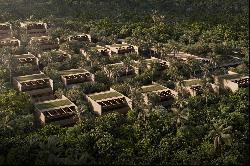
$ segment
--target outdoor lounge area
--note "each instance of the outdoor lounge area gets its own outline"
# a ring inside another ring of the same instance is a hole
[[[86,98],[87,100],[90,104],[93,111],[100,115],[102,115],[111,112],[127,113],[131,108],[132,110],[132,101],[127,97],[123,95],[111,88],[109,91],[107,91],[91,94],[86,95]]]
[[[72,70],[68,70],[60,71],[59,74],[61,75],[61,79],[64,85],[64,86],[68,86],[75,85],[81,83],[94,81],[94,75],[87,71],[88,70],[82,69],[70,69]]]
[[[46,36],[47,34],[47,24],[42,22],[21,22],[20,24],[22,29],[25,30],[26,35],[30,37],[35,37]]]
[[[31,39],[29,43],[32,46],[37,46],[43,51],[55,50],[59,49],[59,39],[52,39],[51,37],[47,36],[42,36],[40,37],[31,37]]]
[[[160,105],[167,106],[171,105],[174,100],[177,96],[177,92],[175,92],[175,91],[165,87],[159,84],[154,83],[154,84],[143,86],[141,87],[143,92],[144,98],[146,104],[149,104],[150,100],[148,96],[149,95],[153,93],[158,95],[160,101],[159,102]]]
[[[20,92],[26,92],[32,97],[32,101],[34,102],[48,100],[52,98],[53,98],[53,80],[52,80],[45,75],[44,73],[40,73],[40,74],[27,75],[23,76],[13,77],[13,86]]]
[[[249,76],[245,76],[234,72],[228,71],[228,74],[216,76],[214,76],[215,82],[222,88],[227,88],[234,92],[238,90],[240,88],[244,88],[249,87]]]
[[[0,39],[8,38],[12,37],[12,25],[8,23],[0,23]]]
[[[43,126],[49,123],[56,124],[54,125],[66,126],[74,124],[78,121],[78,118],[76,113],[77,111],[77,106],[64,96],[63,95],[61,99],[57,99],[45,101],[43,102],[38,102],[34,104],[34,114],[36,119],[41,126]]]

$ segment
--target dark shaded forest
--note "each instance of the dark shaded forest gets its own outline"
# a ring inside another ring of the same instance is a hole
[[[202,165],[246,165],[249,161],[249,95],[248,88],[239,90],[235,92],[225,89],[220,95],[208,92],[198,96],[190,96],[176,100],[172,108],[165,108],[152,102],[149,106],[145,106],[138,87],[152,79],[151,71],[147,71],[129,82],[121,83],[109,80],[102,72],[101,65],[106,63],[126,61],[126,58],[114,59],[107,61],[93,57],[90,62],[79,56],[79,45],[64,45],[62,47],[73,51],[72,61],[61,64],[57,63],[49,63],[46,58],[41,60],[45,67],[42,71],[55,81],[55,93],[64,94],[78,105],[82,112],[80,122],[73,126],[63,128],[53,125],[47,125],[42,128],[38,128],[34,125],[34,121],[30,96],[25,93],[19,93],[12,88],[9,82],[10,78],[9,65],[4,62],[9,55],[8,49],[0,49],[0,84],[0,165],[25,164],[102,164],[110,164],[135,165],[139,164]],[[64,38],[70,34],[78,32],[90,33],[100,44],[110,44],[118,38],[124,38],[131,43],[144,47],[155,46],[167,52],[173,45],[182,51],[205,57],[211,58],[213,63],[219,64],[230,59],[231,54],[245,61],[240,65],[229,69],[241,74],[249,75],[249,0],[243,0],[107,0],[0,0],[0,22],[12,22],[15,37],[20,38],[18,31],[18,22],[26,20],[35,21],[39,20],[47,22],[51,25],[50,36]],[[134,102],[135,107],[127,115],[112,113],[98,117],[91,112],[87,103],[83,100],[82,93],[87,93],[91,89],[106,89],[111,87],[131,98]],[[84,66],[98,77],[94,85],[84,84],[80,88],[64,89],[58,82],[58,71],[62,69],[74,68]],[[189,79],[197,68],[193,63],[181,63],[174,61],[171,69],[163,74],[161,79],[155,80],[168,87],[175,87],[176,82],[185,79]],[[199,70],[207,72],[206,68],[198,66]],[[138,60],[137,56],[131,55],[130,59]],[[28,70],[22,69],[22,72],[27,74]],[[166,47],[160,45],[167,42]],[[225,72],[224,68],[217,72]],[[211,77],[211,73],[203,77]]]

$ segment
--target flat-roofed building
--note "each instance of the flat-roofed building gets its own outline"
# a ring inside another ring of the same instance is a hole
[[[109,54],[111,55],[116,54],[123,55],[129,53],[133,53],[133,52],[137,54],[139,54],[139,51],[137,46],[135,46],[125,43],[121,44],[116,44],[110,45],[106,45],[107,48],[109,48],[110,52]]]
[[[80,49],[80,53],[85,56],[87,60],[90,60],[90,53],[91,51],[96,52],[97,52],[101,55],[99,56],[103,56],[107,57],[110,56],[110,49],[106,47],[98,45],[95,47],[90,47],[90,49],[88,50],[82,48]]]
[[[68,70],[60,71],[59,74],[61,75],[61,79],[65,87],[66,86],[70,86],[78,84],[87,82],[91,82],[94,81],[94,75],[87,71],[88,70],[82,69],[70,69],[72,70]]]
[[[25,30],[26,35],[29,37],[35,37],[46,36],[47,34],[47,24],[42,22],[21,22],[20,25],[21,25],[21,29]]]
[[[215,83],[217,83],[220,87],[226,89],[224,88],[229,88],[230,90],[234,92],[238,90],[240,88],[244,88],[249,87],[249,76],[245,76],[234,72],[228,71],[228,74],[216,76],[214,76]]]
[[[210,59],[209,58],[205,58],[199,57],[198,56],[183,52],[172,52],[169,54],[167,55],[177,59],[184,61],[186,61],[189,59],[187,58],[192,58],[201,62],[206,63],[210,62]]]
[[[12,36],[12,25],[9,23],[0,23],[0,39],[7,38],[11,38]]]
[[[150,69],[155,65],[157,73],[159,74],[163,71],[169,68],[170,66],[170,62],[163,60],[153,57],[150,58],[146,59],[145,59],[140,62],[141,61],[134,61],[133,66],[135,67],[136,71],[138,71],[140,73],[144,70],[146,69],[144,68]]]
[[[13,62],[15,63],[12,63],[12,68],[16,69],[17,70],[19,69],[17,68],[25,65],[29,65],[29,67],[30,67],[28,72],[31,73],[35,72],[35,73],[39,71],[38,60],[39,62],[38,58],[29,52],[27,54],[15,55],[13,57]],[[15,71],[13,72],[17,72],[19,71]]]
[[[75,35],[70,35],[67,40],[70,41],[86,42],[91,42],[91,36],[88,34],[79,34]]]
[[[127,113],[128,111],[132,109],[132,100],[118,92],[111,88],[110,89],[109,91],[100,92],[91,94],[89,94],[85,96],[87,100],[90,104],[92,108],[93,111],[100,115],[102,115],[111,112]]]
[[[35,46],[40,47],[38,48],[42,50],[40,51],[44,51],[55,50],[59,49],[59,41],[58,37],[57,39],[52,39],[52,37],[48,36],[43,36],[39,37],[31,37],[30,43],[29,41],[30,46]]]
[[[54,98],[53,93],[53,80],[52,80],[43,73],[41,73],[39,74],[27,75],[23,76],[13,77],[13,86],[20,92],[24,92],[28,93],[31,97],[33,102],[35,102],[53,99]]]
[[[52,50],[49,52],[44,52],[40,54],[37,55],[37,56],[39,59],[43,57],[44,56],[49,55],[47,54],[51,55],[51,60],[54,62],[62,62],[68,60],[72,59],[71,58],[71,55],[66,52],[62,50]]]
[[[164,106],[168,106],[172,104],[174,100],[177,96],[177,92],[176,92],[173,90],[165,87],[159,84],[154,83],[154,84],[142,86],[142,90],[144,98],[145,103],[148,104],[149,104],[150,100],[149,95],[153,93],[157,95],[159,98],[159,104]]]
[[[203,89],[202,84],[203,84],[201,79],[190,79],[188,80],[183,80],[183,86],[184,90],[185,90],[190,94],[193,96],[201,95],[203,93]],[[219,91],[219,86],[215,85],[217,84],[207,83],[212,86],[209,87],[211,87],[210,91],[213,92],[218,93]]]
[[[151,56],[155,57],[159,57],[160,53],[155,47],[147,48],[145,48],[139,47],[139,54],[145,57],[153,57]]]
[[[38,121],[41,126],[43,126],[47,124],[53,124],[61,126],[67,126],[75,124],[78,121],[77,110],[78,109],[76,105],[67,98],[66,97],[62,95],[62,97],[61,99],[57,99],[40,102],[35,103],[34,106],[34,115],[35,117]]]
[[[134,77],[137,73],[138,74],[134,67],[131,65],[126,67],[123,62],[119,62],[121,63],[109,64],[105,66],[104,65],[104,70],[108,77],[114,79],[114,77],[115,79],[116,77],[118,81],[126,80],[125,79]]]
[[[0,48],[7,47],[15,48],[19,48],[21,44],[20,40],[19,40],[15,38],[3,38],[5,39],[0,39]]]

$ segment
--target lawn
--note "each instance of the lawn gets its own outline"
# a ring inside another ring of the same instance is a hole
[[[123,95],[117,92],[106,92],[104,93],[100,93],[88,96],[90,97],[90,98],[96,101],[104,99],[116,97],[121,96]]]
[[[143,93],[145,93],[157,91],[166,89],[168,89],[160,85],[149,85],[151,86],[146,86],[142,87],[143,91]]]
[[[54,101],[54,100],[47,103],[35,104],[35,107],[40,110],[48,109],[50,108],[54,108],[67,105],[71,105],[72,103],[70,100],[66,99],[62,100],[58,100]]]
[[[78,74],[82,74],[88,72],[86,70],[82,69],[70,69],[72,70],[68,70],[60,71],[61,76],[62,75],[67,75]]]
[[[16,77],[17,81],[22,82],[28,81],[31,80],[45,79],[49,79],[49,77],[48,77],[44,74],[36,74],[32,75],[29,75]]]

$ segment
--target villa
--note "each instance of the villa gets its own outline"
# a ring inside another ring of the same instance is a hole
[[[174,58],[178,59],[182,61],[186,61],[189,59],[187,58],[192,58],[201,62],[206,63],[210,62],[210,59],[206,58],[199,57],[188,53],[182,52],[172,52],[169,54],[167,55],[170,56]]]
[[[134,61],[134,62],[133,66],[136,68],[134,69],[140,73],[143,72],[141,71],[146,69],[144,68],[150,69],[154,66],[152,65],[157,65],[155,66],[156,68],[157,74],[161,74],[161,72],[169,68],[170,66],[170,62],[163,60],[153,57],[147,59],[145,59],[140,62],[138,61]]]
[[[30,43],[28,43],[32,46],[38,46],[41,50],[42,51],[47,51],[57,49],[59,49],[59,41],[58,37],[57,39],[52,39],[51,37],[47,36],[42,36],[40,37],[31,37]]]
[[[52,50],[49,52],[44,52],[40,54],[37,55],[37,56],[39,59],[43,57],[45,55],[49,53],[50,54],[52,59],[50,59],[54,62],[62,62],[66,60],[70,60],[71,59],[71,55],[64,51],[60,50]]]
[[[249,86],[249,76],[245,76],[231,71],[228,71],[228,74],[216,76],[214,76],[215,82],[222,88],[227,88],[234,92],[238,90],[240,88],[245,88]]]
[[[174,100],[177,96],[177,92],[176,92],[173,90],[165,87],[159,84],[153,83],[153,84],[140,87],[142,88],[145,103],[148,105],[150,101],[149,96],[149,95],[153,93],[157,95],[159,98],[159,104],[164,106],[168,106],[172,104]]]
[[[87,100],[90,104],[93,111],[97,113],[98,115],[102,115],[111,112],[117,112],[126,114],[128,111],[132,109],[132,102],[129,98],[114,90],[111,87],[109,91],[100,92],[92,94],[89,94],[85,96]]]
[[[88,50],[92,51],[97,52],[101,55],[99,56],[106,56],[104,57],[110,56],[110,52],[109,48],[102,46],[98,45],[95,47],[89,47],[91,48]],[[83,57],[86,57],[87,60],[91,60],[90,59],[89,51],[85,49],[81,48],[80,51],[81,54],[85,56]]]
[[[9,38],[13,37],[12,36],[12,25],[8,23],[0,23],[0,39]]]
[[[27,71],[31,73],[35,72],[35,73],[39,71],[39,66],[38,68],[39,63],[37,62],[39,62],[38,58],[29,52],[27,54],[15,55],[13,55],[13,62],[15,63],[12,63],[12,68],[16,68],[17,70],[17,68],[25,65],[29,65],[29,71]],[[20,72],[18,71],[13,71],[16,72]]]
[[[190,79],[188,80],[184,80],[183,82],[183,86],[184,90],[193,96],[201,95],[203,93],[202,84],[203,84],[201,79]],[[220,92],[219,91],[219,87],[215,84],[209,83],[211,86],[210,92],[211,91],[212,91],[216,93]]]
[[[29,37],[36,37],[47,36],[47,24],[42,22],[21,22],[20,25],[21,25],[21,29],[23,29],[24,30],[26,35]]]
[[[64,85],[65,86],[69,86],[67,87],[81,83],[87,82],[91,82],[94,81],[94,75],[87,71],[88,70],[82,69],[70,69],[72,70],[68,70],[60,71],[59,74],[61,75],[61,79]]]
[[[4,38],[6,39],[1,39],[0,42],[0,48],[7,47],[15,48],[19,48],[21,44],[20,40],[19,40],[15,38]]]
[[[123,62],[119,62],[121,63],[109,64],[104,67],[105,74],[106,73],[109,78],[116,78],[120,81],[125,80],[125,79],[134,77],[138,73],[132,65],[128,66],[128,68],[125,66]]]
[[[63,95],[61,99],[57,99],[40,102],[35,103],[34,106],[34,115],[36,120],[38,120],[38,121],[41,126],[45,126],[47,124],[52,124],[62,126],[67,126],[75,124],[78,120],[77,111],[77,106],[64,96]]]
[[[41,74],[37,74],[27,75],[23,76],[13,77],[13,86],[20,92],[24,92],[28,93],[31,97],[33,102],[35,102],[53,99],[54,98],[53,93],[53,80],[52,80],[43,73],[39,73]]]
[[[119,44],[107,45],[106,46],[110,51],[109,55],[110,54],[111,55],[115,54],[122,55],[129,53],[133,53],[133,52],[137,54],[139,54],[139,52],[138,47],[128,44],[124,43],[123,44]]]

